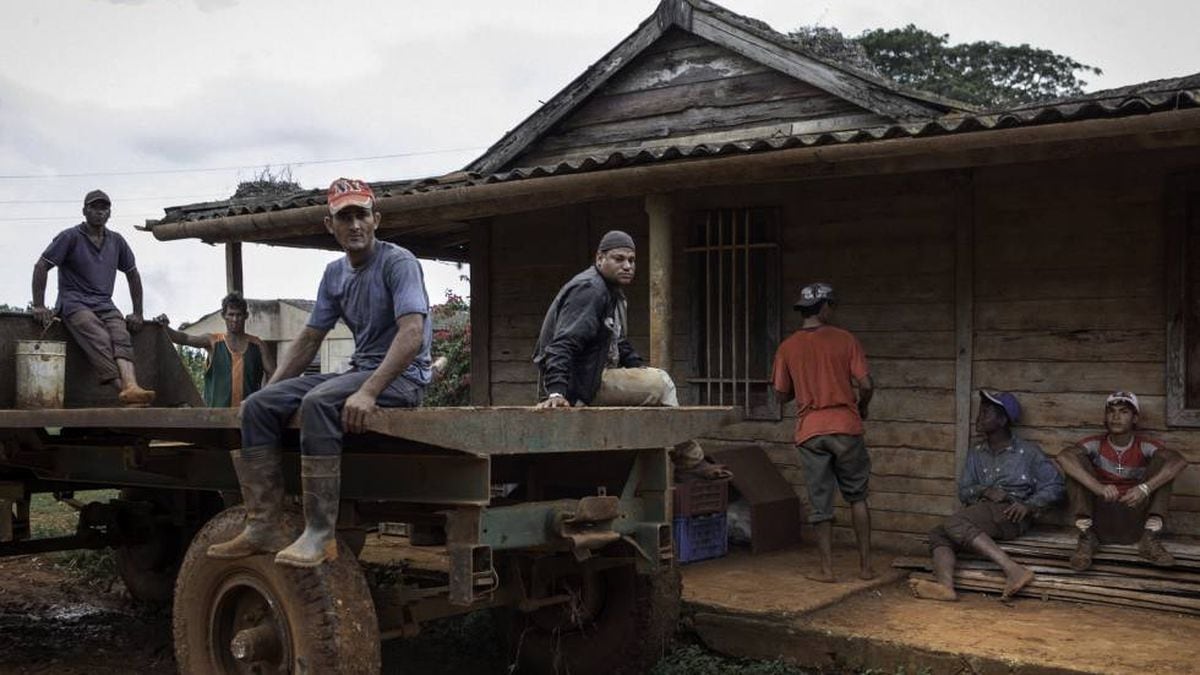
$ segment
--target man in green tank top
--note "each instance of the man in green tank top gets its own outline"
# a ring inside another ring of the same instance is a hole
[[[208,407],[238,407],[245,397],[259,390],[275,371],[274,361],[259,337],[245,333],[245,324],[248,317],[248,304],[236,291],[222,299],[221,312],[228,332],[194,335],[170,328],[168,319],[164,314],[155,319],[167,327],[168,336],[176,344],[208,350],[209,355],[205,370],[203,398]]]

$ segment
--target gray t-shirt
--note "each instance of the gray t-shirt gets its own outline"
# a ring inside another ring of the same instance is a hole
[[[59,269],[58,277],[59,285],[57,307],[59,314],[65,318],[82,309],[98,312],[117,309],[112,300],[116,271],[127,273],[135,269],[135,257],[128,244],[119,233],[105,228],[101,244],[98,248],[87,235],[86,224],[81,224],[58,233],[42,254],[41,258]]]
[[[350,360],[351,367],[361,370],[372,370],[378,368],[397,333],[396,319],[407,314],[422,314],[425,318],[421,350],[402,376],[424,386],[431,380],[430,353],[432,338],[432,322],[429,317],[429,302],[419,261],[408,250],[388,242],[376,241],[374,254],[362,267],[354,269],[345,255],[326,267],[319,287],[316,304],[307,325],[322,331],[332,330],[339,318],[345,321],[354,336],[355,351]]]

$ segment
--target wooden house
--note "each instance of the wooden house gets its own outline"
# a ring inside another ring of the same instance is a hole
[[[915,550],[916,538],[956,508],[955,472],[971,436],[978,388],[1013,390],[1026,410],[1019,431],[1052,452],[1100,427],[1105,393],[1118,388],[1134,390],[1143,400],[1142,424],[1196,463],[1200,450],[1200,238],[1200,75],[1154,82],[1011,110],[985,112],[899,87],[863,71],[817,59],[765,25],[702,0],[665,0],[632,34],[464,170],[444,176],[379,184],[382,235],[422,256],[470,261],[474,399],[477,404],[532,404],[536,379],[530,356],[544,310],[561,284],[589,263],[600,234],[613,227],[628,230],[638,242],[639,273],[630,296],[632,339],[654,364],[670,369],[685,403],[737,405],[747,420],[706,443],[761,443],[801,495],[803,480],[791,441],[794,411],[776,402],[767,378],[775,345],[801,322],[790,306],[801,285],[816,279],[833,283],[840,298],[836,319],[864,343],[878,387],[866,433],[873,461],[871,505],[879,543]],[[173,207],[147,226],[160,241],[192,237],[227,245],[231,286],[240,284],[240,242],[333,247],[322,227],[322,190],[275,199]],[[1170,530],[1200,535],[1200,471],[1191,466],[1177,482]]]

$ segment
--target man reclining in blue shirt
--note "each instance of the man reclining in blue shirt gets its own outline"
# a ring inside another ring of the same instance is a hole
[[[950,601],[958,599],[953,582],[956,550],[970,550],[991,560],[1001,567],[1008,579],[1002,597],[1010,597],[1034,580],[1034,572],[1015,562],[995,542],[1016,538],[1026,531],[1036,513],[1063,498],[1064,482],[1055,465],[1036,444],[1013,435],[1011,427],[1020,417],[1020,407],[1015,397],[1007,392],[982,391],[975,429],[985,438],[969,450],[958,484],[958,497],[965,506],[931,531],[929,537],[936,582],[918,579],[910,580],[911,591],[919,598]]]

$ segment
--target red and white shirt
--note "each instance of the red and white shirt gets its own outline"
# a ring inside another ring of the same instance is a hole
[[[1128,447],[1120,448],[1113,445],[1107,434],[1101,434],[1082,439],[1076,444],[1085,450],[1096,470],[1096,477],[1103,484],[1116,486],[1122,494],[1129,489],[1145,481],[1149,463],[1155,453],[1165,447],[1161,441],[1135,433]]]

